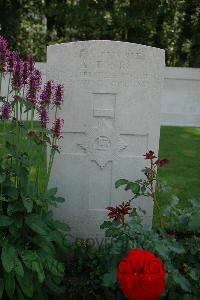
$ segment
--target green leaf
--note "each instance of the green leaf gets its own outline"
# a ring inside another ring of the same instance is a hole
[[[4,202],[8,202],[8,200],[2,195],[0,195],[0,203],[1,201]]]
[[[192,268],[189,272],[190,277],[195,281],[198,281],[199,283],[200,279],[200,270],[197,266],[197,268]]]
[[[17,153],[16,149],[16,145],[12,144],[7,141],[6,142],[6,147],[9,152],[12,156],[16,157]]]
[[[65,245],[64,244],[65,239],[64,238],[62,234],[58,231],[54,230],[55,231],[52,231],[48,233],[48,238],[47,236],[48,241],[52,241],[57,243],[61,246]]]
[[[27,186],[28,178],[28,173],[29,173],[27,169],[28,168],[22,167],[21,166],[18,173],[20,180],[20,182],[21,186],[25,187]]]
[[[4,275],[5,289],[7,294],[9,298],[13,298],[14,293],[15,289],[15,280],[13,272],[9,273],[5,272]]]
[[[55,250],[53,243],[44,238],[44,237],[38,235],[36,236],[35,237],[31,239],[33,243],[39,247],[45,252],[47,253],[46,254],[51,255],[55,254],[56,251]]]
[[[25,277],[23,277],[16,275],[17,280],[21,289],[26,296],[30,298],[34,297],[33,296],[33,279],[30,273],[30,272],[25,271],[24,276]]]
[[[17,256],[15,259],[15,267],[14,267],[16,274],[17,274],[22,277],[24,276],[24,271],[23,266],[19,258]]]
[[[167,207],[162,207],[160,208],[160,212],[162,216],[170,216],[171,212],[171,207],[169,206],[165,206]]]
[[[199,212],[197,213],[194,214],[194,216],[193,214],[189,223],[189,229],[193,231],[199,230],[200,228],[200,216]]]
[[[56,195],[58,189],[56,188],[52,188],[48,190],[47,189],[46,196],[47,197],[51,197]]]
[[[17,298],[16,300],[25,300],[24,296],[19,286],[18,285],[16,289],[17,295],[16,299]]]
[[[7,186],[5,191],[9,198],[16,200],[18,199],[19,193],[17,189],[15,188],[17,187],[11,186]]]
[[[178,254],[182,254],[185,253],[185,250],[182,245],[177,243],[173,243],[172,245],[168,246],[169,249],[174,252]]]
[[[138,183],[134,182],[129,182],[126,187],[125,189],[127,190],[131,190],[134,194],[138,194],[140,191],[140,185]]]
[[[31,198],[27,197],[25,198],[23,197],[22,199],[24,206],[29,214],[30,212],[31,214],[33,207],[33,200]]]
[[[58,277],[63,277],[64,275],[65,268],[64,264],[60,262],[52,257],[48,256],[46,259],[46,260],[45,264],[48,270],[54,275]]]
[[[0,280],[0,298],[1,300],[3,295],[4,289],[4,281],[1,277]]]
[[[45,276],[41,260],[40,259],[40,258],[35,251],[27,250],[25,251],[24,251],[22,255],[22,259],[27,268],[28,268],[37,273],[37,276],[40,283],[44,282]]]
[[[10,216],[17,212],[23,212],[24,209],[22,203],[18,201],[12,201],[14,202],[9,202],[8,205],[7,212],[9,216]]]
[[[103,224],[100,225],[100,229],[106,229],[111,227],[112,225],[112,221],[104,221]]]
[[[62,197],[56,197],[54,201],[60,203],[64,203],[65,201],[66,200]]]
[[[13,220],[7,216],[1,215],[0,218],[0,227],[5,227],[11,225],[13,222]]]
[[[41,235],[47,235],[47,229],[45,223],[43,222],[42,221],[41,217],[35,214],[30,214],[32,215],[28,215],[25,219],[26,224],[35,232]]]
[[[170,206],[176,207],[180,201],[180,200],[176,195],[172,195],[171,198]]]
[[[65,286],[59,286],[55,284],[52,280],[49,279],[45,281],[45,283],[48,288],[53,294],[57,295],[61,294],[65,292],[66,288]]]
[[[2,250],[1,256],[2,264],[6,272],[11,272],[13,270],[16,256],[16,252],[14,247],[13,246],[8,244],[9,243],[5,243]]]
[[[116,181],[115,184],[115,188],[117,188],[128,183],[129,181],[126,179],[120,179]]]
[[[189,292],[191,291],[191,287],[189,281],[183,276],[178,272],[177,272],[172,275],[173,279],[176,283],[177,284],[185,291]]]
[[[6,178],[5,174],[0,174],[0,184],[3,183]]]
[[[57,229],[64,231],[69,231],[70,229],[69,225],[63,222],[57,220],[53,220],[51,224],[51,226],[52,224],[54,228]]]
[[[155,249],[158,253],[158,254],[164,258],[168,257],[169,253],[169,249],[163,244],[159,243],[155,245]]]
[[[144,184],[141,188],[141,193],[144,194],[146,190],[146,186]]]
[[[200,201],[196,199],[191,199],[189,200],[190,202],[194,208],[198,208],[199,210],[200,206]]]
[[[117,270],[114,270],[110,271],[111,272],[105,274],[103,278],[103,285],[107,287],[111,287],[116,283],[117,279]]]

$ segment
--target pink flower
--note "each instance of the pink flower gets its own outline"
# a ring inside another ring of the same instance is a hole
[[[17,61],[16,61],[13,68],[12,85],[13,89],[20,89],[22,87],[23,83],[23,61],[21,60]]]
[[[46,82],[44,86],[43,90],[40,96],[41,101],[41,105],[49,105],[51,103],[51,99],[53,92],[54,86],[54,82],[50,80]]]
[[[7,59],[6,57],[7,63],[7,72],[11,72],[9,73],[13,72],[14,68],[14,66],[16,63],[16,62],[20,60],[19,55],[17,52],[9,50],[7,53]]]
[[[28,67],[30,72],[34,71],[35,67],[35,61],[33,60],[33,56],[31,52],[27,57]]]
[[[56,118],[55,123],[54,121],[54,125],[52,129],[53,133],[53,136],[58,139],[59,139],[63,136],[62,135],[61,129],[64,123],[64,120],[61,118]]]
[[[6,40],[3,36],[0,36],[0,72],[4,72],[5,70],[6,63],[6,59],[8,48],[8,44]]]
[[[24,64],[23,73],[22,78],[23,76],[23,83],[24,85],[28,83],[28,79],[30,71],[29,73],[29,66],[27,61],[25,61]]]
[[[6,103],[7,104],[3,104],[1,108],[1,117],[3,120],[7,120],[11,117],[10,116],[12,110],[11,105]]]
[[[48,112],[46,108],[42,107],[39,109],[39,114],[41,127],[46,128],[47,126],[48,120],[49,122]]]
[[[38,91],[40,90],[42,78],[41,80],[41,74],[39,70],[35,69],[34,70],[30,75],[28,82],[28,89],[26,97],[29,102],[34,106],[32,107],[36,107],[37,101]]]
[[[64,101],[63,96],[64,98],[64,85],[62,84],[58,84],[55,89],[55,92],[53,102],[56,106],[58,106],[62,105],[63,101]]]

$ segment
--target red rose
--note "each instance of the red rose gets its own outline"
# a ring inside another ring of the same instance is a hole
[[[164,290],[165,286],[165,270],[162,261],[156,256],[152,253],[146,250],[140,249],[133,249],[128,252],[128,256],[121,260],[118,266],[118,273],[117,275],[120,286],[124,294],[128,296],[130,300],[154,300],[158,298]]]

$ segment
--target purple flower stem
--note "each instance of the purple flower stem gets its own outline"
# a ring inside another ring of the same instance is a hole
[[[48,168],[47,175],[46,190],[48,187],[48,185],[50,177],[52,167],[55,154],[55,151],[52,151],[52,148],[51,151],[49,163]]]
[[[35,110],[33,107],[31,110],[31,130],[33,130],[34,126],[33,122],[34,120],[34,116]]]
[[[48,188],[48,184],[51,172],[52,167],[55,154],[55,150],[54,152],[53,148],[51,148],[51,152],[48,166],[47,179],[46,188]],[[54,137],[53,137],[51,145],[52,147],[55,144],[57,144],[56,138]],[[55,116],[55,121],[57,117],[57,115],[58,105],[57,107],[56,105]]]
[[[20,136],[19,119],[19,108],[18,101],[17,97],[16,98],[15,110],[16,112],[16,137],[17,141],[16,143],[16,147],[17,157],[18,155],[18,151],[20,148]],[[16,176],[15,180],[16,186],[17,188],[19,185],[19,178]],[[16,162],[17,166],[17,170],[19,170],[19,164],[18,159]],[[17,96],[18,96],[18,92],[19,91],[15,90],[15,96]]]
[[[8,103],[8,99],[10,91],[10,86],[11,76],[11,72],[9,72],[9,79],[7,93],[7,101]]]
[[[1,95],[1,88],[2,82],[3,74],[4,73],[0,72],[0,97]]]

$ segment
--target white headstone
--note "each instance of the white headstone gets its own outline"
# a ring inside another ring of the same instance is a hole
[[[65,203],[56,210],[56,215],[71,225],[73,235],[84,238],[102,236],[102,231],[98,227],[107,217],[106,206],[113,206],[129,199],[131,195],[122,189],[116,190],[114,186],[116,180],[123,178],[135,180],[142,177],[141,169],[145,166],[143,155],[148,149],[158,152],[160,128],[160,103],[164,66],[164,50],[130,43],[111,41],[83,41],[49,46],[47,58],[47,79],[53,79],[65,85],[64,105],[61,115],[65,120],[61,154],[56,157],[52,172],[51,185],[58,187],[60,195],[66,199]],[[151,200],[144,198],[134,202],[147,211],[146,222],[151,223],[153,206]]]

